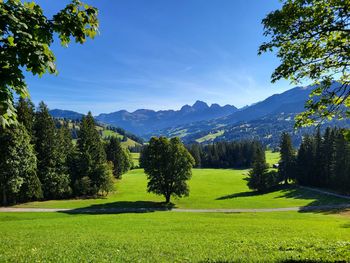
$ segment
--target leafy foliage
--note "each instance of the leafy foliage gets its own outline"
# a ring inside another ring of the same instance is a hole
[[[160,137],[158,138],[154,137],[149,141],[149,145],[143,150],[142,155],[141,162],[149,181],[147,186],[148,192],[152,192],[159,195],[163,195],[166,199],[166,203],[170,203],[170,197],[175,196],[180,197],[189,195],[189,189],[186,181],[190,179],[192,173],[191,170],[194,164],[194,159],[178,138],[168,139],[164,137]]]
[[[281,62],[272,75],[272,83],[281,79],[288,79],[295,83],[299,83],[306,79],[312,80],[316,85],[311,97],[306,103],[306,111],[298,115],[296,119],[296,126],[311,125],[333,117],[344,118],[344,112],[348,117],[350,112],[348,108],[350,99],[350,76],[349,72],[350,60],[350,22],[349,1],[329,0],[284,0],[282,9],[271,12],[262,22],[264,26],[264,35],[270,37],[269,42],[263,43],[259,49],[259,54],[269,51],[277,50],[277,56]],[[335,80],[340,85],[333,85]]]
[[[57,70],[55,64],[55,57],[50,47],[54,40],[54,35],[57,34],[61,41],[62,45],[67,46],[71,39],[74,38],[75,42],[84,43],[87,37],[94,38],[98,30],[97,9],[87,5],[78,0],[74,0],[50,19],[45,16],[41,7],[33,2],[23,2],[19,0],[1,0],[0,5],[0,69],[0,125],[6,126],[12,123],[16,123],[16,113],[13,101],[13,93],[17,93],[20,97],[25,98],[29,96],[23,72],[24,69],[35,75],[41,76],[46,73],[57,74]]]

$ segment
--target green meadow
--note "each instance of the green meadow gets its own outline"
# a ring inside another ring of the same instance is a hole
[[[228,214],[220,213],[188,213],[166,212],[152,212],[146,213],[75,215],[60,213],[0,213],[0,262],[294,262],[298,261],[309,262],[330,262],[339,261],[346,262],[350,260],[350,220],[345,216],[290,212]]]
[[[0,262],[294,262],[298,261],[309,262],[327,262],[341,261],[345,262],[350,260],[350,219],[346,212],[337,210],[318,212],[272,212],[250,213],[199,213],[168,211],[111,214],[107,211],[98,213],[81,213],[77,209],[74,213],[68,212],[38,213],[0,213]],[[349,200],[329,196],[291,186],[278,188],[263,194],[258,194],[248,189],[245,180],[248,170],[214,169],[194,169],[192,178],[189,182],[190,188],[190,195],[181,199],[172,199],[175,208],[195,209],[236,208],[277,208],[349,203]],[[116,191],[104,198],[93,199],[58,200],[21,204],[16,207],[39,208],[73,208],[148,207],[162,207],[163,197],[146,192],[147,179],[142,169],[137,169],[124,174],[122,180],[116,181]],[[268,163],[275,163],[278,156],[274,153],[267,153]]]
[[[193,169],[193,176],[189,183],[190,189],[190,195],[181,199],[173,198],[172,202],[176,208],[208,209],[222,208],[276,208],[317,205],[344,203],[346,200],[321,194],[291,186],[287,187],[282,187],[273,191],[263,194],[258,194],[248,189],[245,178],[248,170],[214,169]],[[142,169],[135,169],[124,175],[123,178],[116,183],[116,191],[104,198],[94,199],[55,200],[40,202],[33,202],[17,205],[17,207],[50,208],[95,208],[118,207],[160,207],[165,198],[146,192],[147,178]]]

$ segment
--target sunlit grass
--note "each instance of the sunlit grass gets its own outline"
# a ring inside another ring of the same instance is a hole
[[[192,178],[189,182],[190,192],[190,196],[179,199],[172,198],[172,202],[179,208],[192,208],[196,209],[203,208],[273,208],[290,207],[339,203],[345,203],[350,201],[312,192],[295,187],[283,188],[263,194],[258,194],[248,189],[245,178],[248,170],[212,169],[194,169]],[[118,181],[116,187],[117,191],[104,198],[96,199],[56,200],[41,202],[34,202],[18,205],[22,207],[70,208],[87,207],[94,205],[101,205],[105,204],[112,207],[150,207],[159,206],[165,199],[161,196],[157,196],[146,191],[147,184],[147,180],[145,175],[141,169],[137,169],[131,171],[123,176],[122,180]]]
[[[345,262],[350,260],[350,248],[349,219],[340,216],[291,212],[268,213],[222,214],[215,214],[163,212],[140,214],[88,215],[69,215],[61,213],[22,213],[0,214],[0,262],[163,262],[253,262],[278,262],[291,260],[318,261],[340,261]]]

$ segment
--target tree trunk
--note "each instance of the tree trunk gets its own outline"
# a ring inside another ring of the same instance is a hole
[[[166,202],[167,204],[170,203],[170,195],[166,195],[165,198],[166,196]]]

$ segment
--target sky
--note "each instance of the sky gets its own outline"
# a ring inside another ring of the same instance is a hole
[[[41,78],[27,74],[26,77],[32,100],[36,103],[43,100],[52,109],[56,108],[77,111],[83,113],[91,110],[93,114],[108,113],[123,109],[130,111],[138,109],[177,109],[186,104],[192,105],[197,99],[209,103],[229,104],[241,107],[260,101],[273,94],[282,92],[293,87],[288,81],[282,81],[272,84],[269,77],[279,62],[273,53],[257,55],[258,45],[267,40],[263,35],[263,28],[261,21],[268,13],[280,7],[279,0],[150,0],[84,0],[99,9],[100,33],[94,40],[89,40],[83,45],[72,42],[66,49],[56,40],[52,47],[57,59],[56,63],[59,75],[45,75]],[[48,17],[63,8],[70,1],[64,0],[56,1],[38,0]]]

